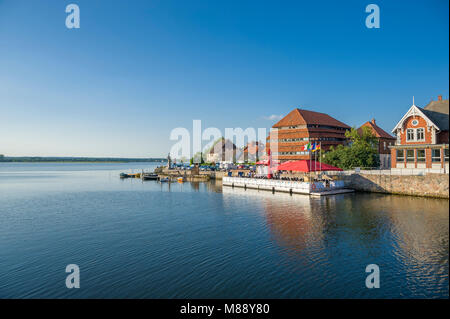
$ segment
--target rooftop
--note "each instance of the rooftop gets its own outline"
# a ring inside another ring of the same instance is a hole
[[[372,120],[365,123],[359,128],[358,127],[358,132],[361,132],[363,126],[364,127],[370,127],[373,133],[376,137],[381,138],[395,139],[395,137],[385,131],[380,127],[377,125],[375,119],[372,119]]]
[[[347,125],[324,113],[322,113],[296,108],[287,115],[277,123],[273,125],[273,128],[287,127],[291,126],[302,125],[315,124],[327,126],[331,126],[345,128],[350,129],[350,126]]]
[[[449,130],[449,99],[443,100],[441,95],[439,96],[437,101],[431,101],[428,105],[420,109],[424,114],[443,131]]]
[[[440,97],[439,95],[438,100],[434,101],[431,101],[428,105],[423,108],[426,110],[441,113],[449,115],[449,99],[443,100],[441,95]]]

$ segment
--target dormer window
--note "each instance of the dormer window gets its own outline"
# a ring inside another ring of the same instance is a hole
[[[425,139],[425,133],[424,128],[418,128],[417,131],[417,141],[424,141]]]
[[[414,129],[407,129],[406,134],[406,140],[409,141],[414,141]]]

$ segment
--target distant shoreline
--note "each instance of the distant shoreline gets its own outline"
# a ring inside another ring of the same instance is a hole
[[[168,161],[163,158],[149,158],[145,159],[141,158],[98,158],[76,157],[0,157],[0,163],[127,163],[134,162],[157,163],[165,163]]]

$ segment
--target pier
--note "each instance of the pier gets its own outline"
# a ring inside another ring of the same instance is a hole
[[[274,193],[277,192],[282,192],[294,194],[302,194],[314,196],[323,196],[354,192],[354,190],[345,188],[345,184],[343,180],[324,182],[305,182],[284,180],[251,178],[239,177],[223,177],[222,182],[224,186],[233,187],[237,187],[270,191]]]

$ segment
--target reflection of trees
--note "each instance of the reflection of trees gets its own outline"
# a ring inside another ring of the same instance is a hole
[[[420,265],[425,266],[430,264],[432,260],[440,259],[446,267],[446,271],[448,276],[449,230],[448,217],[449,205],[449,201],[447,200],[398,196],[392,196],[386,199],[386,205],[392,208],[389,216],[392,227],[392,232],[397,238],[397,245],[399,249],[396,251],[397,257],[403,259],[413,267]]]
[[[296,259],[295,267],[300,270],[311,269],[331,270],[341,276],[349,275],[344,271],[354,270],[373,262],[384,268],[386,279],[391,278],[397,284],[401,284],[397,276],[405,276],[405,289],[420,289],[425,286],[435,288],[432,292],[448,291],[449,215],[449,201],[445,200],[367,193],[350,194],[316,198],[300,195],[293,195],[254,190],[223,187],[224,206],[233,202],[258,206],[258,210],[263,211],[271,238],[280,249],[280,253]],[[349,266],[339,267],[345,262]],[[242,202],[242,196],[247,198]]]
[[[393,254],[395,258],[402,259],[400,264],[410,264],[423,270],[429,264],[435,265],[438,260],[442,261],[442,266],[439,272],[448,272],[449,231],[448,218],[449,201],[441,200],[377,194],[363,194],[334,196],[317,199],[306,197],[301,201],[292,200],[295,196],[276,200],[278,194],[269,198],[262,198],[262,203],[266,213],[267,223],[275,241],[282,247],[288,248],[289,254],[306,254],[305,250],[321,250],[320,254],[331,256],[334,253],[351,253],[375,256],[383,255],[383,259]]]
[[[447,200],[443,200],[391,195],[371,194],[359,194],[354,197],[349,197],[335,208],[340,212],[336,219],[336,226],[349,228],[349,234],[363,246],[369,248],[374,246],[374,242],[392,244],[398,245],[409,254],[423,254],[427,255],[437,250],[444,250],[448,256],[448,209],[449,205]]]

